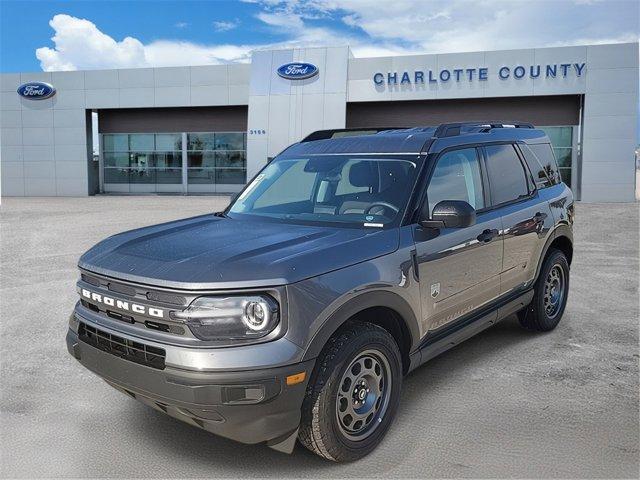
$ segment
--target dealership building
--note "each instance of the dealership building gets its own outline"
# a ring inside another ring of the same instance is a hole
[[[423,126],[461,120],[530,122],[544,129],[551,139],[563,178],[580,201],[592,202],[635,201],[635,150],[638,144],[639,43],[616,44],[464,53],[365,58],[355,58],[348,47],[254,51],[249,64],[0,74],[0,162],[2,196],[85,196],[103,192],[121,194],[162,193],[189,194],[237,192],[272,156],[317,129]]]

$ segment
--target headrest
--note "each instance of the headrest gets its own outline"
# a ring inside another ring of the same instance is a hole
[[[362,161],[352,165],[349,171],[349,181],[353,186],[360,187],[373,187],[377,186],[378,179],[376,170],[374,170],[374,162],[366,161]]]

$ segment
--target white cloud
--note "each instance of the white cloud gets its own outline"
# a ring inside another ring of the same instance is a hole
[[[184,41],[155,41],[145,46],[145,54],[146,66],[153,66],[157,67],[168,66],[200,65],[215,64],[219,64],[248,61],[250,57],[250,52],[256,47],[252,46],[220,45],[214,46],[200,45]]]
[[[67,15],[58,14],[49,22],[55,33],[53,37],[54,48],[44,47],[36,49],[36,55],[44,71],[87,69],[116,68],[159,66],[167,66],[217,64],[242,61],[247,61],[254,46],[250,45],[201,45],[186,41],[160,40],[145,44],[134,38],[128,36],[119,42],[100,31],[92,22]]]
[[[529,1],[491,0],[432,0],[428,1],[396,0],[389,2],[378,0],[249,0],[258,2],[266,13],[257,17],[262,20],[279,16],[297,22],[299,32],[301,23],[307,29],[317,18],[330,18],[342,24],[357,37],[352,39],[337,27],[330,28],[329,36],[348,38],[356,55],[390,51],[437,53],[538,47],[553,45],[576,45],[587,39],[592,43],[617,42],[638,39],[640,8],[637,0],[609,0],[605,2],[599,0]]]
[[[275,43],[207,45],[178,40],[162,39],[145,44],[133,37],[117,40],[102,32],[90,21],[62,14],[54,16],[50,23],[54,31],[53,47],[37,48],[36,54],[44,71],[59,70],[212,64],[248,61],[252,49],[349,45],[356,56],[382,56],[417,53],[437,53],[491,50],[631,41],[638,41],[640,3],[635,0],[568,0],[551,2],[542,0],[532,2],[500,0],[433,0],[429,1],[397,0],[386,2],[379,0],[243,0],[257,5],[256,17],[263,29],[284,39]],[[232,21],[213,21],[213,28],[221,32],[236,28],[241,22],[237,19]],[[174,25],[183,29],[185,21]]]
[[[215,31],[220,32],[226,32],[232,30],[236,28],[240,25],[240,20],[236,19],[232,21],[212,21],[212,25]]]
[[[186,28],[189,24],[188,22],[177,22],[174,26],[177,28],[182,29]]]
[[[56,33],[52,39],[55,45],[54,49],[44,47],[36,49],[36,56],[40,61],[44,71],[61,70],[74,70],[81,66],[81,68],[103,68],[114,65],[125,67],[139,66],[145,59],[144,46],[138,39],[127,37],[119,42],[99,31],[92,22],[65,15],[55,15],[49,23]]]

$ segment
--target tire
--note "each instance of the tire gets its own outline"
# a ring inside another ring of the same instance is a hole
[[[528,307],[518,313],[519,322],[524,328],[535,331],[544,332],[552,330],[556,327],[561,319],[565,309],[569,290],[569,264],[563,252],[556,249],[551,249],[545,259],[534,288],[535,292],[532,301]],[[555,281],[555,290],[552,288]]]
[[[345,327],[330,339],[318,358],[315,370],[309,383],[303,403],[300,429],[298,439],[305,447],[323,458],[337,462],[345,462],[357,460],[370,453],[379,444],[394,418],[398,407],[402,380],[402,367],[400,351],[394,339],[386,330],[369,323],[355,323]],[[363,386],[360,377],[365,381]],[[351,415],[351,423],[347,417]]]

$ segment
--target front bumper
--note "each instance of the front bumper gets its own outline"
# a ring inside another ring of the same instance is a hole
[[[300,419],[300,410],[307,382],[313,369],[314,360],[285,366],[247,370],[202,371],[183,369],[167,363],[163,370],[133,362],[97,348],[79,338],[77,325],[79,321],[108,332],[104,325],[93,324],[74,313],[71,318],[66,340],[68,350],[81,364],[101,377],[114,387],[144,403],[173,417],[221,436],[248,444],[265,442],[269,445],[282,450],[291,450]],[[305,380],[294,385],[287,385],[286,377],[305,371]],[[123,335],[118,331],[112,331],[112,335]],[[282,447],[282,442],[289,446]]]

